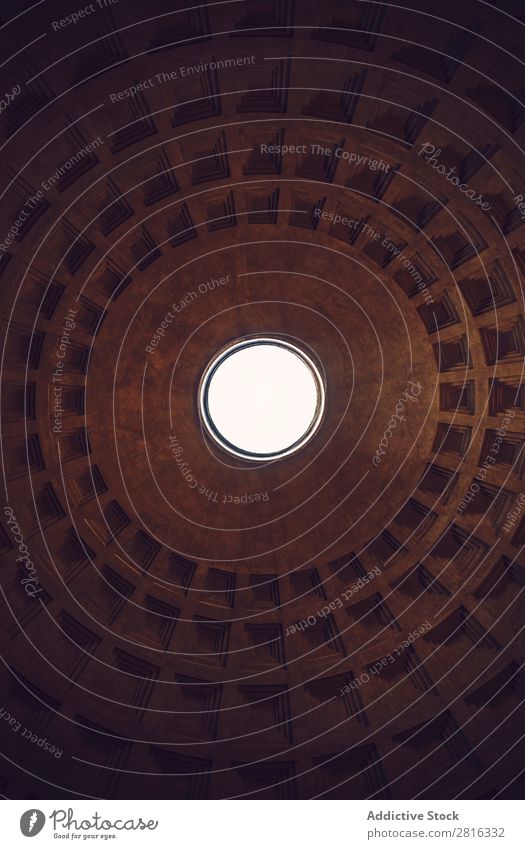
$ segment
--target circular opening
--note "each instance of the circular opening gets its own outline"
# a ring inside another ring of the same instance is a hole
[[[234,455],[260,461],[286,456],[302,448],[316,431],[320,423],[324,407],[324,386],[319,372],[312,360],[302,350],[283,340],[264,337],[234,343],[219,353],[209,364],[202,378],[199,396],[200,411],[206,428],[215,441]]]

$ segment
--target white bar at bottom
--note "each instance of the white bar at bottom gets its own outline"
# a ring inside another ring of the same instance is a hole
[[[36,800],[27,801],[5,800],[0,803],[1,844],[7,848],[32,845],[36,847],[83,845],[134,847],[218,846],[233,849],[280,849],[329,845],[345,848],[407,849],[411,847],[461,847],[525,849],[524,829],[519,812],[523,803],[509,800],[449,801],[260,801],[256,800],[232,801],[139,800]],[[33,836],[36,843],[27,844]]]

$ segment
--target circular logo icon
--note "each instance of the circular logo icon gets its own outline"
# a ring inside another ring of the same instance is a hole
[[[27,837],[32,837],[38,834],[44,826],[46,818],[43,812],[37,809],[31,809],[22,814],[20,821],[20,828],[23,835]]]

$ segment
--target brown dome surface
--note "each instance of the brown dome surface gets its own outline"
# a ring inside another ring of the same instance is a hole
[[[157,0],[101,5],[73,21],[70,3],[52,1],[36,8],[11,0],[2,7],[6,92],[0,116],[4,162],[0,241],[3,501],[0,527],[3,639],[0,792],[9,798],[513,798],[523,791],[523,670],[525,332],[523,295],[525,194],[522,3],[416,3],[413,8],[387,3],[248,0],[195,5]],[[207,364],[226,344],[259,335],[282,338],[306,350],[322,372],[327,400],[321,427],[301,451],[274,462],[256,463],[232,456],[208,438],[199,415],[198,387]],[[22,737],[23,725],[39,742]]]

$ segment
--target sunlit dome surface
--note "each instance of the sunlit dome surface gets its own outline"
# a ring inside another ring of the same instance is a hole
[[[321,419],[324,401],[324,389],[319,372],[309,357],[295,346],[277,339],[261,338],[237,343],[222,352],[208,366],[201,385],[201,411],[205,425],[215,440],[232,453],[258,460],[270,459],[287,455],[301,448],[313,435]]]

